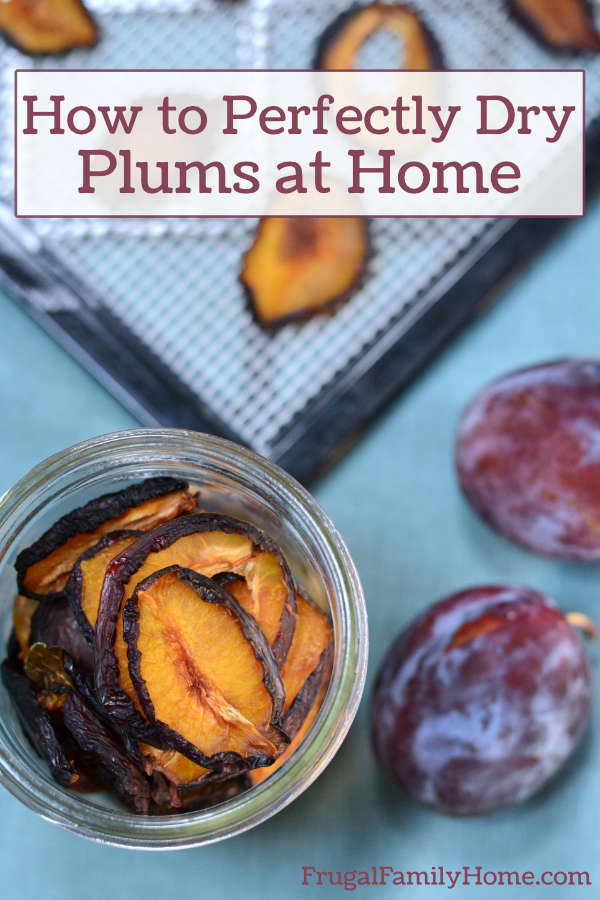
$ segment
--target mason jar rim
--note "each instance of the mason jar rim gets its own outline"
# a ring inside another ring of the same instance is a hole
[[[204,467],[220,469],[240,481],[274,490],[318,537],[319,546],[336,576],[336,589],[333,595],[338,624],[334,633],[334,666],[329,688],[320,711],[299,751],[266,780],[226,802],[205,810],[157,816],[143,816],[98,805],[41,777],[20,755],[4,724],[0,720],[0,782],[16,797],[45,818],[80,835],[109,845],[151,850],[178,849],[206,844],[240,833],[268,819],[289,804],[319,776],[337,752],[355,716],[365,684],[368,650],[368,629],[365,603],[359,577],[346,545],[327,514],[309,492],[279,466],[247,448],[224,439],[187,430],[170,428],[134,428],[101,435],[78,443],[51,456],[34,467],[0,497],[0,562],[28,519],[22,516],[29,501],[65,476],[113,458],[151,463],[158,448],[169,449],[169,459],[194,459]],[[157,473],[162,469],[159,457],[156,461]]]

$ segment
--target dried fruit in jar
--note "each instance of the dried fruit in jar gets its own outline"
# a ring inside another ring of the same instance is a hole
[[[148,811],[150,803],[150,783],[122,743],[118,735],[114,733],[98,713],[97,701],[90,702],[88,691],[83,694],[76,689],[82,685],[82,677],[74,677],[76,671],[72,660],[58,647],[50,648],[40,642],[31,646],[25,664],[25,672],[30,683],[35,689],[40,706],[47,712],[59,713],[62,735],[60,741],[62,747],[70,746],[78,774],[88,779],[99,778],[103,784],[109,786],[129,808],[136,812],[143,813]],[[55,721],[54,734],[58,733]]]
[[[10,632],[6,643],[5,652],[5,660],[14,668],[18,671],[20,671],[22,667],[22,660],[28,649],[23,650],[20,645],[13,626]]]
[[[385,771],[416,799],[443,812],[457,815],[480,814],[525,800],[549,781],[576,748],[588,724],[591,701],[591,676],[589,659],[581,638],[567,619],[545,596],[528,589],[497,585],[475,588],[455,594],[435,604],[406,628],[389,650],[377,677],[372,704],[372,736],[377,756]]]
[[[167,744],[201,765],[221,771],[235,771],[271,763],[288,740],[280,727],[284,690],[279,670],[267,641],[253,618],[246,613],[230,594],[213,581],[188,569],[174,566],[155,573],[140,582],[126,603],[123,612],[124,633],[128,646],[130,673],[143,710]]]
[[[311,692],[315,687],[309,687],[312,678],[312,686],[316,682],[320,684],[324,672],[329,670],[333,635],[331,624],[328,618],[321,609],[300,594],[297,594],[298,618],[294,639],[286,660],[281,669],[281,673],[286,693],[285,713],[286,731],[290,728],[291,707],[302,697],[304,704],[308,703],[304,716],[312,705],[314,697]],[[298,729],[294,727],[289,730],[293,733]],[[299,714],[296,708],[295,717]]]
[[[143,765],[146,772],[156,782],[168,788],[171,805],[178,806],[184,794],[188,791],[204,785],[215,780],[215,772],[205,766],[200,765],[171,747],[157,747],[143,743],[139,743],[139,750]],[[168,801],[164,798],[157,802],[164,803]]]
[[[594,21],[593,7],[588,0],[508,0],[508,7],[517,20],[522,24],[537,38],[554,49],[564,51],[579,51],[600,52],[600,36]]]
[[[65,688],[72,689],[72,682],[65,669],[63,650],[59,647],[49,647],[41,642],[35,642],[30,648],[25,661],[24,670],[26,675],[39,691],[45,691],[62,692]]]
[[[390,32],[402,41],[402,58],[397,68],[407,70],[444,69],[443,57],[438,42],[416,12],[405,4],[375,2],[364,6],[355,5],[339,15],[326,29],[319,40],[314,65],[315,69],[340,70],[357,68],[357,56],[366,41],[381,29]]]
[[[246,291],[253,313],[262,325],[272,327],[332,310],[347,298],[358,285],[365,269],[369,245],[366,219],[356,216],[342,217],[274,217],[261,219],[253,244],[244,256],[240,279]]]
[[[48,597],[38,603],[31,620],[30,640],[32,644],[43,643],[50,647],[59,647],[63,649],[83,668],[88,671],[92,671],[94,663],[92,649],[86,640],[74,616],[70,605],[66,597],[62,594]]]
[[[332,663],[333,645],[331,641],[323,650],[316,665],[286,708],[282,721],[283,726],[287,734],[291,736],[296,736],[315,705],[316,698],[320,695],[322,688],[327,686]]]
[[[13,625],[15,634],[18,641],[21,652],[26,653],[30,643],[31,621],[33,615],[38,605],[38,601],[20,594],[17,594],[13,603]]]
[[[331,626],[327,617],[298,592],[284,556],[274,540],[251,525],[228,516],[190,513],[190,502],[160,496],[160,516],[168,509],[174,518],[152,528],[157,509],[140,497],[133,517],[142,530],[111,527],[131,518],[131,488],[109,495],[62,518],[37,544],[19,557],[19,577],[33,596],[19,595],[14,602],[14,625],[3,666],[11,693],[34,742],[60,783],[81,791],[108,788],[135,812],[156,814],[207,807],[224,802],[252,786],[251,771],[258,766],[266,778],[277,761],[289,758],[290,738],[295,736],[294,751],[314,720],[326,689],[331,662]],[[180,482],[180,486],[195,507],[195,496]],[[90,528],[90,506],[97,519]]]
[[[184,811],[206,809],[227,801],[252,787],[248,772],[214,783],[198,785],[186,790],[175,790],[172,784],[157,777],[153,780],[152,797],[155,805],[150,811],[156,813],[171,813],[178,810],[186,810]]]
[[[115,718],[140,732],[140,739],[153,744],[152,735],[147,733],[139,709],[136,692],[130,677],[126,644],[123,635],[122,613],[125,602],[140,581],[155,572],[171,565],[179,565],[209,577],[223,571],[239,571],[259,553],[267,552],[276,557],[285,591],[281,593],[279,624],[272,650],[278,665],[282,665],[292,642],[296,620],[296,604],[294,583],[286,561],[276,545],[267,535],[245,522],[223,515],[199,514],[184,517],[166,524],[145,535],[124,551],[108,568],[102,590],[95,635],[95,688],[101,701]]]
[[[61,709],[64,725],[86,758],[88,767],[101,778],[102,782],[113,790],[125,805],[137,813],[148,813],[150,805],[150,784],[134,760],[132,760],[120,743],[117,736],[111,733],[105,724],[75,691],[71,691],[66,696]]]
[[[4,0],[0,5],[0,31],[21,50],[31,55],[58,53],[77,47],[89,47],[95,45],[97,38],[97,29],[93,20],[80,0]]]
[[[243,608],[253,616],[273,648],[278,635],[282,609],[281,584],[279,565],[274,554],[260,553],[248,562],[245,578],[229,572],[214,576],[217,582],[226,586]],[[206,782],[214,782],[216,776],[214,772],[198,764],[171,748],[159,748],[143,743],[140,748],[147,773],[162,778],[162,783],[168,786],[170,802],[173,807],[183,806],[187,808],[190,795],[196,792],[210,791]],[[288,656],[291,655],[296,644],[296,631],[294,637]],[[222,793],[215,787],[218,797]]]
[[[38,754],[48,765],[53,776],[60,784],[78,791],[98,790],[101,786],[92,773],[84,770],[76,748],[62,726],[62,717],[57,714],[64,701],[67,683],[58,683],[54,676],[55,661],[44,672],[46,688],[39,689],[24,673],[22,661],[11,664],[9,659],[2,663],[2,679],[12,699],[28,739]],[[47,648],[39,646],[40,655]]]
[[[286,705],[292,700],[304,678],[308,675],[318,660],[320,654],[331,638],[331,626],[329,620],[321,610],[296,591],[295,626],[290,646],[285,655],[278,652],[281,611],[287,597],[287,584],[282,581],[279,559],[272,553],[260,552],[237,568],[242,576],[233,571],[216,575],[215,580],[229,591],[246,611],[256,620],[272,648],[281,669],[286,689]]]
[[[121,529],[148,531],[165,522],[193,510],[196,498],[189,492],[187,483],[172,478],[156,477],[130,486],[120,491],[101,496],[62,517],[32,545],[21,552],[15,562],[20,592],[36,599],[61,592],[67,581],[74,564],[83,552],[94,545],[107,533]]]
[[[151,780],[153,801],[160,807],[169,807],[173,810],[181,809],[198,808],[214,805],[232,797],[251,786],[250,772],[233,775],[213,770],[199,765],[172,748],[159,748],[141,744],[140,749],[145,770]]]
[[[278,664],[283,664],[290,652],[295,638],[297,618],[297,598],[291,577],[288,578],[281,565],[282,556],[280,551],[258,550],[252,557],[235,567],[232,572],[216,576],[216,580],[223,584],[242,606],[258,623],[272,649]],[[281,627],[282,612],[288,608],[290,590],[294,593],[295,599],[293,605],[292,614],[285,628]]]
[[[285,690],[285,701],[284,712],[288,709],[307,680],[318,666],[324,653],[330,646],[332,639],[332,627],[329,619],[318,606],[310,601],[299,592],[296,592],[297,617],[293,640],[285,661],[280,668]],[[234,573],[223,573],[215,578],[240,604],[257,622],[267,637],[270,626],[269,617],[269,609],[262,605],[261,576],[267,574],[271,565],[265,554],[260,554],[252,561],[259,564],[255,567],[248,567],[245,577],[238,576]],[[265,562],[268,568],[265,573]]]
[[[72,762],[66,754],[53,726],[51,717],[42,707],[37,698],[35,689],[27,677],[4,661],[1,667],[2,680],[12,699],[28,738],[39,754],[49,765],[53,777],[63,786],[74,786],[79,778]]]
[[[254,769],[248,773],[248,778],[252,785],[259,784],[280,768],[293,754],[298,748],[308,733],[319,712],[327,690],[331,665],[331,646],[325,650],[319,664],[309,678],[286,713],[283,720],[284,726],[291,739],[290,744],[271,766]]]
[[[600,361],[591,359],[566,359],[521,370],[500,378],[483,389],[468,406],[460,422],[456,445],[456,467],[461,488],[474,509],[491,525],[506,536],[529,548],[548,555],[585,560],[600,560]]]
[[[320,708],[328,684],[333,647],[331,622],[321,609],[298,592],[296,596],[298,616],[294,638],[285,662],[280,670],[286,695],[282,723],[285,731],[292,740],[281,756],[270,766],[256,769],[249,773],[250,782],[256,784],[265,779],[288,759],[306,735]],[[216,577],[238,601],[243,608],[254,616],[260,624],[260,609],[253,600],[251,587],[248,581],[230,573]]]
[[[87,642],[92,646],[94,642],[94,631],[105,573],[108,566],[120,553],[136,541],[144,533],[140,531],[121,530],[108,533],[96,544],[84,552],[75,563],[65,587],[65,592],[76,620]]]

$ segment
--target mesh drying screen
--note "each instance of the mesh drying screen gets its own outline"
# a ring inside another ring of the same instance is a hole
[[[36,220],[31,225],[53,253],[62,259],[143,342],[242,439],[266,455],[310,403],[351,368],[364,367],[386,349],[424,310],[442,298],[448,287],[511,226],[507,220],[376,220],[371,223],[373,252],[364,286],[332,317],[284,327],[274,335],[265,334],[250,318],[238,280],[241,256],[252,240],[255,220]],[[87,0],[101,28],[101,39],[93,50],[74,51],[63,57],[32,60],[12,48],[1,46],[2,163],[0,189],[4,199],[10,199],[12,164],[12,70],[31,66],[115,68],[305,68],[311,66],[316,38],[347,3],[321,0]],[[411,0],[441,43],[448,68],[518,68],[587,67],[587,120],[600,116],[600,57],[559,57],[543,48],[507,16],[502,0]],[[361,64],[372,67],[394,67],[399,49],[381,35],[364,47]],[[600,21],[600,2],[594,5]]]

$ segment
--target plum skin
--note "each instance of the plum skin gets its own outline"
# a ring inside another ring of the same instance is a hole
[[[404,787],[411,796],[426,805],[449,815],[476,815],[528,799],[552,778],[578,745],[589,722],[592,693],[591,670],[588,655],[580,635],[546,596],[529,589],[499,585],[473,588],[452,595],[436,603],[410,624],[391,645],[377,677],[371,707],[371,733],[376,755],[385,772]]]
[[[456,470],[463,493],[477,512],[497,530],[518,543],[546,555],[583,560],[600,560],[600,359],[567,359],[543,364],[512,373],[493,382],[477,394],[464,413],[458,429],[455,454]]]

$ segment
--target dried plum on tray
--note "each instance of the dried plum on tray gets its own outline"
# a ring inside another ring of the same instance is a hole
[[[575,51],[600,52],[600,36],[594,22],[593,8],[589,0],[507,0],[507,7],[514,17],[535,37],[543,43],[558,51],[577,52]]]
[[[0,5],[0,32],[12,43],[21,50],[31,55],[51,54],[60,53],[75,47],[92,47],[97,41],[97,29],[93,20],[80,0],[4,0]]]
[[[339,217],[308,217],[269,217],[260,221],[253,244],[244,256],[240,278],[254,316],[265,327],[272,328],[294,320],[305,319],[317,314],[332,311],[357,289],[363,277],[369,252],[368,226],[365,219],[357,216]]]
[[[367,5],[354,4],[329,24],[319,39],[314,64],[315,69],[338,70],[357,68],[357,56],[365,42],[379,30],[386,30],[397,36],[403,42],[403,53],[397,69],[415,70],[444,69],[443,56],[438,41],[416,12],[405,4],[373,2]]]

